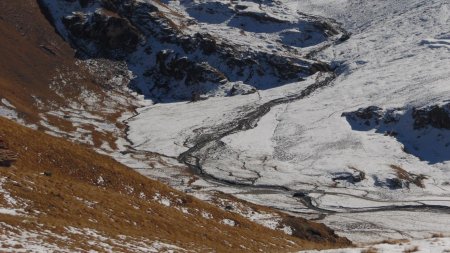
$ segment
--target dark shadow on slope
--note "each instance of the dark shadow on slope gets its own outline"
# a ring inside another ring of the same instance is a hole
[[[343,113],[353,130],[360,131],[370,131],[374,130],[377,133],[392,137],[403,144],[405,152],[415,156],[424,161],[426,161],[430,164],[442,163],[450,161],[450,103],[443,105],[436,105],[419,108],[394,109],[386,110],[373,106],[366,108],[361,108],[356,111],[352,112]]]
[[[295,56],[291,57],[281,54],[236,45],[231,42],[217,38],[205,32],[199,32],[195,34],[186,34],[182,24],[192,21],[188,19],[175,22],[163,12],[158,10],[162,7],[151,2],[135,2],[132,6],[126,1],[88,1],[84,7],[77,1],[68,2],[64,10],[55,10],[44,7],[52,4],[52,0],[40,0],[48,15],[52,17],[48,20],[56,23],[61,35],[76,49],[78,59],[106,59],[126,63],[128,70],[132,71],[135,77],[130,86],[134,90],[158,103],[168,103],[182,101],[193,101],[215,95],[218,91],[221,95],[230,96],[240,94],[249,94],[257,89],[262,90],[300,81],[317,72],[329,72],[333,69],[327,64]],[[262,20],[272,23],[263,27],[268,33],[298,25],[315,41],[292,42],[293,45],[312,45],[323,41],[315,39],[317,34],[325,34],[327,29],[311,21],[300,21],[294,24],[263,15]],[[211,23],[220,22],[234,14],[228,5],[219,3],[203,3],[193,7],[190,11],[198,19]],[[251,14],[241,14],[250,21],[256,18]],[[273,30],[269,29],[272,24],[281,26]],[[208,15],[202,15],[211,11]],[[291,38],[286,39],[287,43]]]
[[[187,13],[193,18],[195,18],[198,22],[212,24],[219,24],[224,22],[231,18],[235,13],[233,9],[231,9],[229,5],[223,3],[217,2],[206,2],[202,3],[199,3],[190,7],[186,8]]]
[[[280,32],[287,29],[296,29],[303,30],[309,27],[308,22],[304,21],[300,21],[296,23],[292,23],[284,20],[281,20],[263,13],[255,12],[240,12],[229,21],[228,26],[238,28],[248,32],[259,33],[275,33]]]
[[[303,48],[317,45],[324,42],[331,36],[339,34],[339,32],[331,25],[327,22],[317,22],[301,20],[297,22],[291,22],[275,18],[264,13],[254,12],[240,12],[233,17],[228,24],[228,26],[242,29],[243,31],[257,33],[269,33],[278,34],[281,43],[288,46]]]
[[[321,33],[307,33],[300,31],[295,30],[295,31],[290,30],[290,31],[283,32],[280,34],[280,38],[282,43],[289,46],[303,48],[317,45],[327,40],[327,36],[325,34]]]

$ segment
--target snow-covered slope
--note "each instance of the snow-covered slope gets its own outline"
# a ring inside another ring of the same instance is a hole
[[[139,115],[129,121],[130,137],[137,149],[157,152],[175,157],[188,164],[211,183],[226,184],[226,188],[240,198],[318,218],[348,237],[359,242],[376,241],[385,238],[406,238],[421,237],[437,232],[450,233],[450,165],[448,157],[450,134],[447,124],[448,113],[447,106],[450,93],[449,8],[446,0],[428,1],[418,0],[406,1],[280,1],[264,7],[287,14],[294,10],[334,18],[353,34],[349,40],[314,52],[313,56],[336,67],[339,75],[334,81],[313,89],[309,86],[326,78],[321,74],[310,76],[303,82],[291,82],[284,86],[264,90],[252,95],[208,100],[190,104],[185,103],[151,106],[140,111]],[[363,111],[372,106],[380,108],[370,117]],[[222,23],[222,15],[213,15],[220,20],[208,23]],[[186,10],[195,14],[199,6]],[[278,100],[289,95],[296,99]],[[183,9],[183,5],[176,2],[173,6]],[[202,24],[207,29],[213,24]],[[436,113],[430,113],[434,108],[439,108]]]
[[[222,96],[253,93],[257,89],[266,89],[302,79],[320,70],[330,70],[328,65],[311,59],[308,53],[347,38],[345,32],[336,24],[331,21],[299,13],[284,6],[270,2],[259,4],[250,1],[242,2],[217,1],[213,2],[192,1],[170,2],[128,0],[124,1],[60,1],[40,0],[41,5],[60,34],[75,47],[82,58],[93,58],[104,57],[125,61],[135,77],[131,86],[137,91],[158,102],[170,102],[190,100],[197,100],[203,97]]]

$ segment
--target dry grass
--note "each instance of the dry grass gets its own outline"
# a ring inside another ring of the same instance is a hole
[[[245,209],[260,213],[267,213],[278,216],[281,221],[280,222],[279,227],[288,226],[292,229],[293,235],[297,237],[308,241],[317,242],[330,245],[330,247],[335,247],[332,245],[340,245],[343,247],[352,245],[348,239],[336,236],[334,231],[322,224],[314,222],[298,217],[292,216],[282,212],[276,211],[270,208],[253,204],[230,195],[218,192],[211,198],[211,202],[220,207],[226,209],[227,204],[232,203],[236,206],[237,204]]]
[[[378,243],[381,244],[397,244],[402,245],[403,243],[407,243],[410,241],[406,239],[392,239],[388,240],[384,240]]]
[[[419,247],[417,246],[413,246],[411,247],[410,247],[404,250],[403,253],[410,253],[417,252],[419,251]]]
[[[371,247],[366,249],[365,249],[360,252],[362,253],[378,253],[378,249],[373,247]]]
[[[103,84],[97,80],[97,75],[93,75],[83,65],[77,64],[73,49],[59,36],[41,13],[35,0],[17,0],[15,1],[0,1],[0,49],[0,97],[5,98],[14,105],[21,118],[32,124],[40,125],[40,114],[65,107],[72,101],[83,103],[79,98],[83,91],[100,98],[107,99]],[[87,105],[85,108],[87,112],[102,117],[107,122],[115,125],[122,112],[134,110],[132,106],[123,103],[115,114],[103,114],[97,109],[90,109]],[[46,115],[50,123],[68,133],[76,130],[70,121],[62,118]],[[94,130],[92,134],[97,148],[104,142],[113,145],[116,139]],[[64,87],[58,84],[59,93],[64,93],[64,97],[59,96],[49,85],[59,75],[64,75],[64,82],[68,83]],[[39,105],[35,98],[39,99]],[[124,126],[117,124],[119,128]]]
[[[436,233],[432,234],[431,238],[443,238],[444,237],[443,233]]]
[[[163,184],[149,179],[107,157],[75,144],[32,130],[20,126],[8,120],[0,118],[0,138],[8,141],[11,149],[19,154],[19,160],[12,168],[0,169],[0,177],[8,179],[3,187],[16,198],[27,202],[27,217],[18,216],[0,215],[1,220],[15,227],[25,229],[46,229],[65,236],[64,227],[91,228],[99,231],[111,237],[125,235],[137,238],[159,238],[182,247],[203,251],[234,252],[256,252],[261,249],[265,252],[284,252],[312,248],[324,248],[345,246],[345,241],[328,240],[315,242],[290,236],[278,231],[274,231],[253,223],[234,213],[227,212],[170,188]],[[70,245],[56,238],[51,238],[57,243],[74,248],[90,249],[86,241],[80,240]],[[172,206],[168,207],[153,200],[157,193],[171,200]],[[233,227],[221,224],[222,219],[230,219],[236,221],[237,226]],[[209,212],[213,219],[204,219],[200,212]],[[185,214],[176,208],[187,208],[190,214]],[[99,177],[103,177],[103,182],[99,182]],[[245,244],[246,250],[240,247]],[[42,173],[47,171],[47,177]]]
[[[423,182],[423,180],[427,178],[425,175],[418,175],[411,173],[408,172],[402,168],[396,165],[390,165],[390,166],[396,173],[398,178],[406,181],[410,183],[414,184],[419,187],[424,188],[425,186]]]

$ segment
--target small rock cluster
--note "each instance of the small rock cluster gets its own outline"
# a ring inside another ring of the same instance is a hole
[[[8,145],[5,141],[0,139],[0,167],[10,167],[18,158],[17,154],[9,150],[9,146]]]
[[[354,123],[358,122],[360,125],[371,126],[373,127],[381,124],[388,125],[386,124],[397,123],[399,120],[399,112],[404,116],[412,115],[413,128],[417,130],[429,127],[440,129],[445,129],[450,130],[450,102],[449,104],[437,105],[433,105],[422,107],[414,107],[410,110],[406,109],[395,109],[385,110],[376,106],[370,106],[366,108],[361,108],[352,112],[345,112],[341,115]]]

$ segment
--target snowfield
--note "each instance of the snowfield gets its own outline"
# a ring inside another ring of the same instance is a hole
[[[209,142],[201,137],[211,136],[245,117],[247,111],[256,111],[264,104],[275,99],[304,91],[318,76],[312,76],[301,82],[293,82],[282,86],[265,89],[253,94],[222,98],[215,98],[193,103],[184,102],[152,105],[139,110],[139,115],[129,120],[129,138],[136,150],[156,152],[175,158],[197,146],[196,153],[189,153],[189,159],[198,158],[209,185],[218,184],[221,189],[243,199],[293,212],[306,217],[317,218],[338,232],[356,242],[376,242],[385,239],[425,238],[434,233],[450,234],[450,166],[448,154],[450,150],[434,153],[432,159],[426,155],[436,142],[446,148],[450,142],[450,129],[435,129],[432,125],[418,130],[413,127],[414,119],[406,113],[416,108],[447,104],[450,96],[450,57],[449,44],[450,34],[449,3],[444,0],[426,1],[422,0],[400,1],[379,0],[375,1],[344,0],[334,1],[312,1],[281,1],[270,6],[281,15],[297,11],[337,19],[352,35],[349,40],[314,52],[315,57],[336,66],[338,75],[332,83],[314,91],[309,96],[273,106],[246,129],[231,132]],[[376,105],[386,111],[397,110],[403,119],[385,132],[375,129],[360,129],[343,114]],[[434,247],[431,239],[419,244],[420,249]],[[203,27],[220,32],[209,20]],[[273,43],[273,39],[255,41],[256,45]],[[175,8],[182,9],[186,7],[177,2],[168,2]],[[227,19],[215,15],[217,24],[223,24]],[[383,248],[386,252],[400,249],[393,245]],[[299,51],[312,52],[306,44]],[[195,15],[195,10],[187,9],[189,15]]]
[[[417,252],[420,253],[446,252],[449,252],[450,248],[450,238],[431,238],[429,239],[425,239],[408,242],[409,241],[394,243],[381,243],[363,247],[330,250],[316,251],[300,251],[303,253],[314,253],[318,252],[327,253],[354,253],[367,252],[390,253]]]

